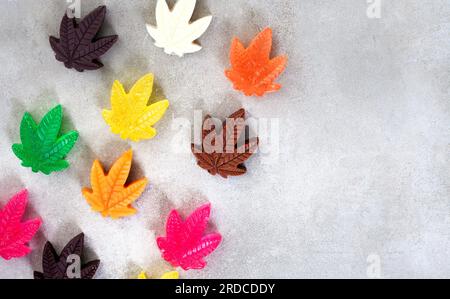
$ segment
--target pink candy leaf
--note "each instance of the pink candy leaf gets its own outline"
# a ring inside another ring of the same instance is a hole
[[[22,223],[21,221],[27,205],[28,191],[24,190],[14,196],[0,212],[0,257],[6,260],[9,260],[13,258],[20,258],[29,254],[31,250],[27,245],[31,240],[41,225],[41,219],[36,219],[30,220]]]
[[[211,234],[204,236],[209,219],[211,207],[207,204],[199,208],[193,213],[183,222],[178,212],[174,209],[170,214],[166,226],[166,237],[159,237],[156,242],[162,253],[163,258],[175,267],[181,267],[185,270],[195,269],[199,270],[205,267],[206,263],[203,259],[214,251],[219,245],[222,239],[221,235],[217,233]]]

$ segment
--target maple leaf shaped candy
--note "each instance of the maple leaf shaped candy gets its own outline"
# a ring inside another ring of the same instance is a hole
[[[203,48],[193,42],[204,34],[211,22],[213,16],[206,16],[192,23],[190,21],[196,4],[196,0],[178,0],[171,12],[165,0],[158,0],[156,8],[156,15],[157,27],[147,24],[147,31],[155,41],[155,45],[160,48],[164,48],[165,52],[170,55],[177,55],[182,58],[184,54],[197,52]]]
[[[238,176],[246,174],[246,168],[243,163],[251,157],[257,150],[259,142],[259,138],[246,139],[241,143],[241,135],[246,133],[245,114],[245,110],[241,109],[228,117],[229,118],[223,123],[222,132],[218,134],[210,116],[207,116],[204,121],[202,133],[202,145],[199,147],[192,143],[192,151],[197,160],[200,167],[206,170],[213,176],[218,174],[224,178],[231,176]]]
[[[94,276],[100,264],[100,260],[95,260],[79,266],[79,269],[76,268],[76,264],[77,260],[81,262],[83,256],[84,246],[84,234],[82,233],[72,239],[64,248],[58,256],[53,246],[50,242],[47,242],[44,248],[42,260],[42,266],[43,272],[34,271],[34,279],[92,279]],[[78,257],[78,259],[73,260],[72,257]],[[78,269],[80,273],[76,273]]]
[[[262,96],[267,93],[277,91],[281,88],[281,85],[274,82],[279,75],[284,71],[287,63],[287,56],[279,56],[270,60],[270,55],[272,47],[272,30],[269,27],[262,32],[253,40],[248,48],[245,48],[239,39],[235,38],[232,43],[230,54],[231,66],[232,68],[224,72],[228,78],[234,85],[235,89],[241,91],[247,96]]]
[[[25,113],[20,126],[20,136],[22,144],[14,144],[12,147],[13,152],[22,162],[22,166],[32,168],[32,172],[41,172],[47,175],[53,172],[65,170],[69,167],[69,163],[64,159],[72,149],[78,139],[78,132],[72,131],[58,138],[61,126],[63,114],[62,111],[62,106],[58,105],[45,115],[38,126],[29,113]]]
[[[96,37],[104,22],[106,11],[106,6],[100,6],[94,10],[79,23],[73,18],[69,18],[66,12],[61,22],[60,29],[60,39],[50,36],[49,40],[52,48],[56,55],[55,56],[58,61],[63,62],[66,67],[70,69],[73,68],[80,72],[87,70],[95,70],[104,66],[98,59],[109,50],[118,39],[117,35],[110,36],[99,38]]]
[[[177,211],[173,210],[169,215],[166,226],[166,237],[157,237],[157,244],[161,251],[163,258],[175,267],[181,267],[185,270],[195,269],[199,270],[204,268],[206,265],[204,258],[213,252],[219,245],[222,239],[221,235],[217,233],[210,234],[205,236],[204,235],[209,219],[211,208],[210,203],[199,208],[195,211],[184,221],[181,218]]]
[[[16,194],[0,212],[0,257],[6,260],[9,260],[13,258],[20,258],[29,254],[31,250],[26,244],[31,241],[31,240],[38,230],[41,225],[41,220],[37,219],[29,220],[22,223],[21,221],[27,205],[28,191],[24,190],[17,194]]]
[[[106,176],[100,163],[97,159],[93,165],[91,173],[91,180],[92,190],[88,188],[83,188],[82,193],[93,210],[101,213],[103,217],[110,217],[115,219],[133,215],[137,212],[131,204],[138,199],[143,192],[148,182],[146,178],[137,181],[127,186],[124,186],[126,182],[130,172],[132,160],[132,149],[122,155],[114,164]]]
[[[129,139],[135,142],[138,142],[143,139],[152,139],[157,135],[157,131],[153,127],[164,115],[169,106],[169,100],[160,101],[149,106],[147,104],[152,93],[154,77],[153,74],[148,74],[143,77],[134,85],[129,94],[126,93],[122,85],[119,81],[115,81],[112,88],[111,100],[112,110],[103,110],[103,116],[106,122],[111,128],[113,134],[119,134],[121,138],[125,140]]]

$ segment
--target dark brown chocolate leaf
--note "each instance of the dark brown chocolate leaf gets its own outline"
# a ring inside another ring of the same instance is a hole
[[[69,18],[66,13],[61,21],[60,30],[60,39],[50,36],[49,41],[57,60],[64,63],[67,68],[74,68],[78,71],[91,70],[95,70],[100,68],[104,65],[98,59],[109,50],[118,39],[118,35],[109,36],[100,38],[96,38],[97,35],[104,22],[106,11],[106,6],[100,6],[93,11],[78,24],[74,18]]]
[[[44,279],[47,275],[51,277],[55,277],[59,275],[60,275],[60,270],[58,266],[58,256],[54,248],[50,242],[47,242],[44,248],[43,256],[42,261],[42,265],[43,271],[42,276]],[[35,276],[37,272],[35,272]]]
[[[34,279],[38,280],[42,280],[44,279],[44,275],[42,273],[38,272],[35,271],[34,274]]]
[[[225,178],[232,176],[239,176],[246,173],[244,162],[250,158],[257,150],[259,142],[258,138],[245,139],[241,145],[240,140],[247,127],[245,121],[245,110],[241,109],[234,113],[223,123],[221,132],[217,132],[211,117],[207,116],[204,120],[202,135],[202,145],[198,148],[194,143],[191,146],[192,151],[197,160],[199,166],[207,171],[212,175],[219,175]]]
[[[83,268],[81,272],[81,275],[82,279],[92,279],[94,276],[99,266],[100,262],[99,260],[95,260],[86,264]]]
[[[53,246],[50,242],[47,242],[44,248],[42,263],[43,273],[35,271],[34,276],[35,279],[68,279],[68,271],[69,265],[67,259],[70,255],[75,255],[82,258],[84,247],[84,234],[81,233],[70,241],[64,248],[59,256],[56,252]],[[84,265],[80,265],[80,275],[81,279],[92,279],[94,276],[99,266],[100,262],[99,260],[95,260]]]
[[[84,235],[83,233],[78,235],[69,242],[64,248],[61,252],[60,256],[60,260],[66,263],[67,257],[68,257],[73,254],[77,255],[81,257],[83,252],[84,242]]]

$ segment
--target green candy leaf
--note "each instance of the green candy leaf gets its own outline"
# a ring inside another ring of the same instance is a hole
[[[64,170],[68,168],[69,164],[65,159],[77,141],[79,136],[78,132],[72,131],[64,135],[59,137],[63,115],[62,110],[62,106],[58,105],[45,115],[38,126],[29,113],[25,113],[20,126],[20,136],[22,144],[14,144],[12,147],[13,152],[22,162],[22,166],[32,168],[32,172],[41,172],[47,175],[56,172]]]

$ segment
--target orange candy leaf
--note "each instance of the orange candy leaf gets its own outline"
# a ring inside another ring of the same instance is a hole
[[[241,91],[247,96],[262,96],[267,93],[276,91],[280,89],[281,85],[274,82],[278,77],[285,70],[287,62],[287,56],[280,56],[270,59],[270,55],[272,47],[272,30],[269,27],[255,37],[248,48],[245,48],[239,39],[235,38],[232,43],[230,54],[231,68],[224,73],[233,84],[235,89]]]
[[[93,210],[101,213],[105,217],[110,217],[114,219],[135,215],[136,211],[131,204],[138,199],[145,189],[148,182],[146,178],[141,179],[125,186],[127,180],[130,172],[132,161],[132,149],[122,155],[114,164],[106,176],[101,164],[97,159],[93,164],[91,172],[91,181],[92,189],[84,188],[82,192],[87,201]]]

